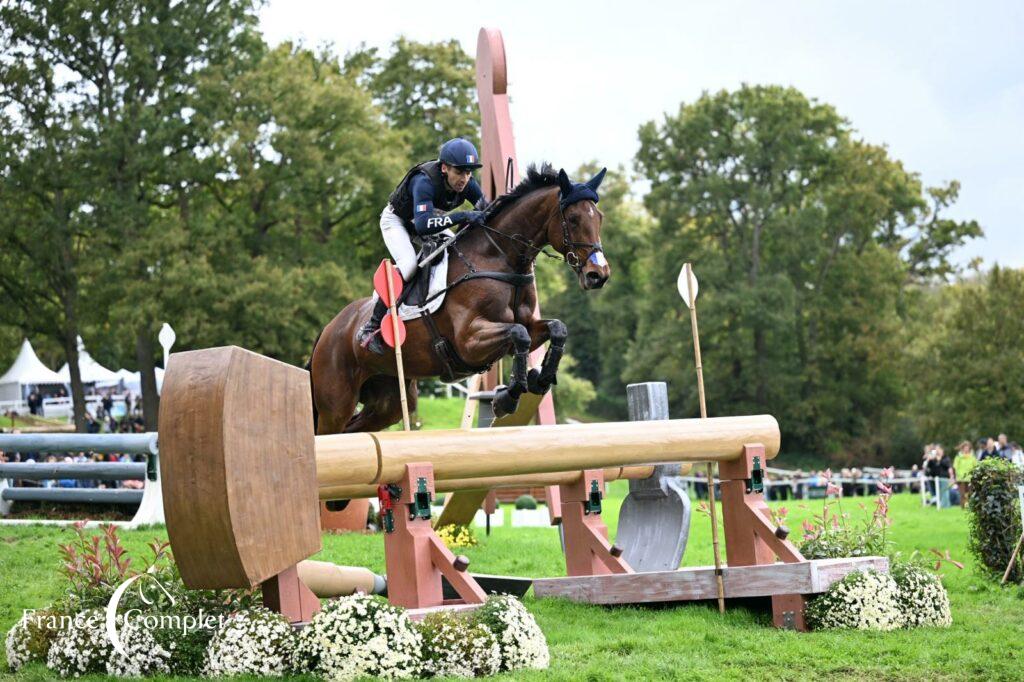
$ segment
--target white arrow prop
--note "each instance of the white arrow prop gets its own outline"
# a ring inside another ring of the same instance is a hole
[[[685,263],[681,269],[677,281],[677,288],[680,295],[689,308],[694,309],[696,299],[698,292],[698,283],[690,263]]]

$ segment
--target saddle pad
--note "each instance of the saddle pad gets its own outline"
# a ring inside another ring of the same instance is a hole
[[[435,265],[431,271],[427,297],[428,299],[436,293],[444,290],[447,285],[448,260],[449,255],[446,251],[438,260],[434,261]],[[402,303],[399,307],[399,315],[402,320],[407,321],[417,319],[426,312],[431,314],[437,311],[443,303],[446,294],[441,294],[429,301],[425,306],[410,305]],[[374,291],[372,303],[377,304],[378,296]]]

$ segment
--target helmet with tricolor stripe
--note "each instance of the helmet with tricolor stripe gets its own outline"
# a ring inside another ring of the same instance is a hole
[[[461,138],[454,138],[444,143],[440,149],[439,158],[444,164],[458,168],[463,168],[476,169],[482,166],[479,156],[475,147],[472,143],[465,139]]]

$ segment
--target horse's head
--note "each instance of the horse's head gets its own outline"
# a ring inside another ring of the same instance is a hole
[[[607,170],[603,169],[586,183],[573,183],[563,169],[559,171],[559,217],[558,224],[552,226],[549,241],[553,248],[564,256],[566,261],[575,272],[581,287],[586,290],[601,288],[610,276],[610,267],[603,251],[600,236],[603,215],[596,205],[599,200],[597,191]]]

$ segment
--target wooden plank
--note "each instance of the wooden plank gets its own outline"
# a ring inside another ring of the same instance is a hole
[[[578,602],[597,604],[627,604],[716,599],[718,594],[713,566],[684,568],[680,570],[629,574],[534,579],[535,597],[559,597]],[[811,594],[823,591],[833,582],[850,572],[887,567],[887,560],[878,556],[851,559],[817,560],[797,563],[723,568],[723,581],[727,598],[761,597],[784,594]]]
[[[826,559],[814,561],[815,572],[813,576],[814,582],[814,593],[824,592],[835,582],[841,579],[851,572],[851,562],[855,562],[856,569],[861,571],[874,570],[887,573],[889,569],[889,562],[887,557],[865,557],[857,559]]]
[[[477,511],[489,493],[488,488],[478,490],[466,490],[449,493],[445,501],[445,505],[434,521],[434,527],[439,528],[446,525],[468,525],[473,519]]]
[[[493,427],[526,426],[532,422],[537,414],[538,407],[545,396],[529,393],[525,393],[521,395],[516,411],[503,417],[495,419],[491,426]]]

